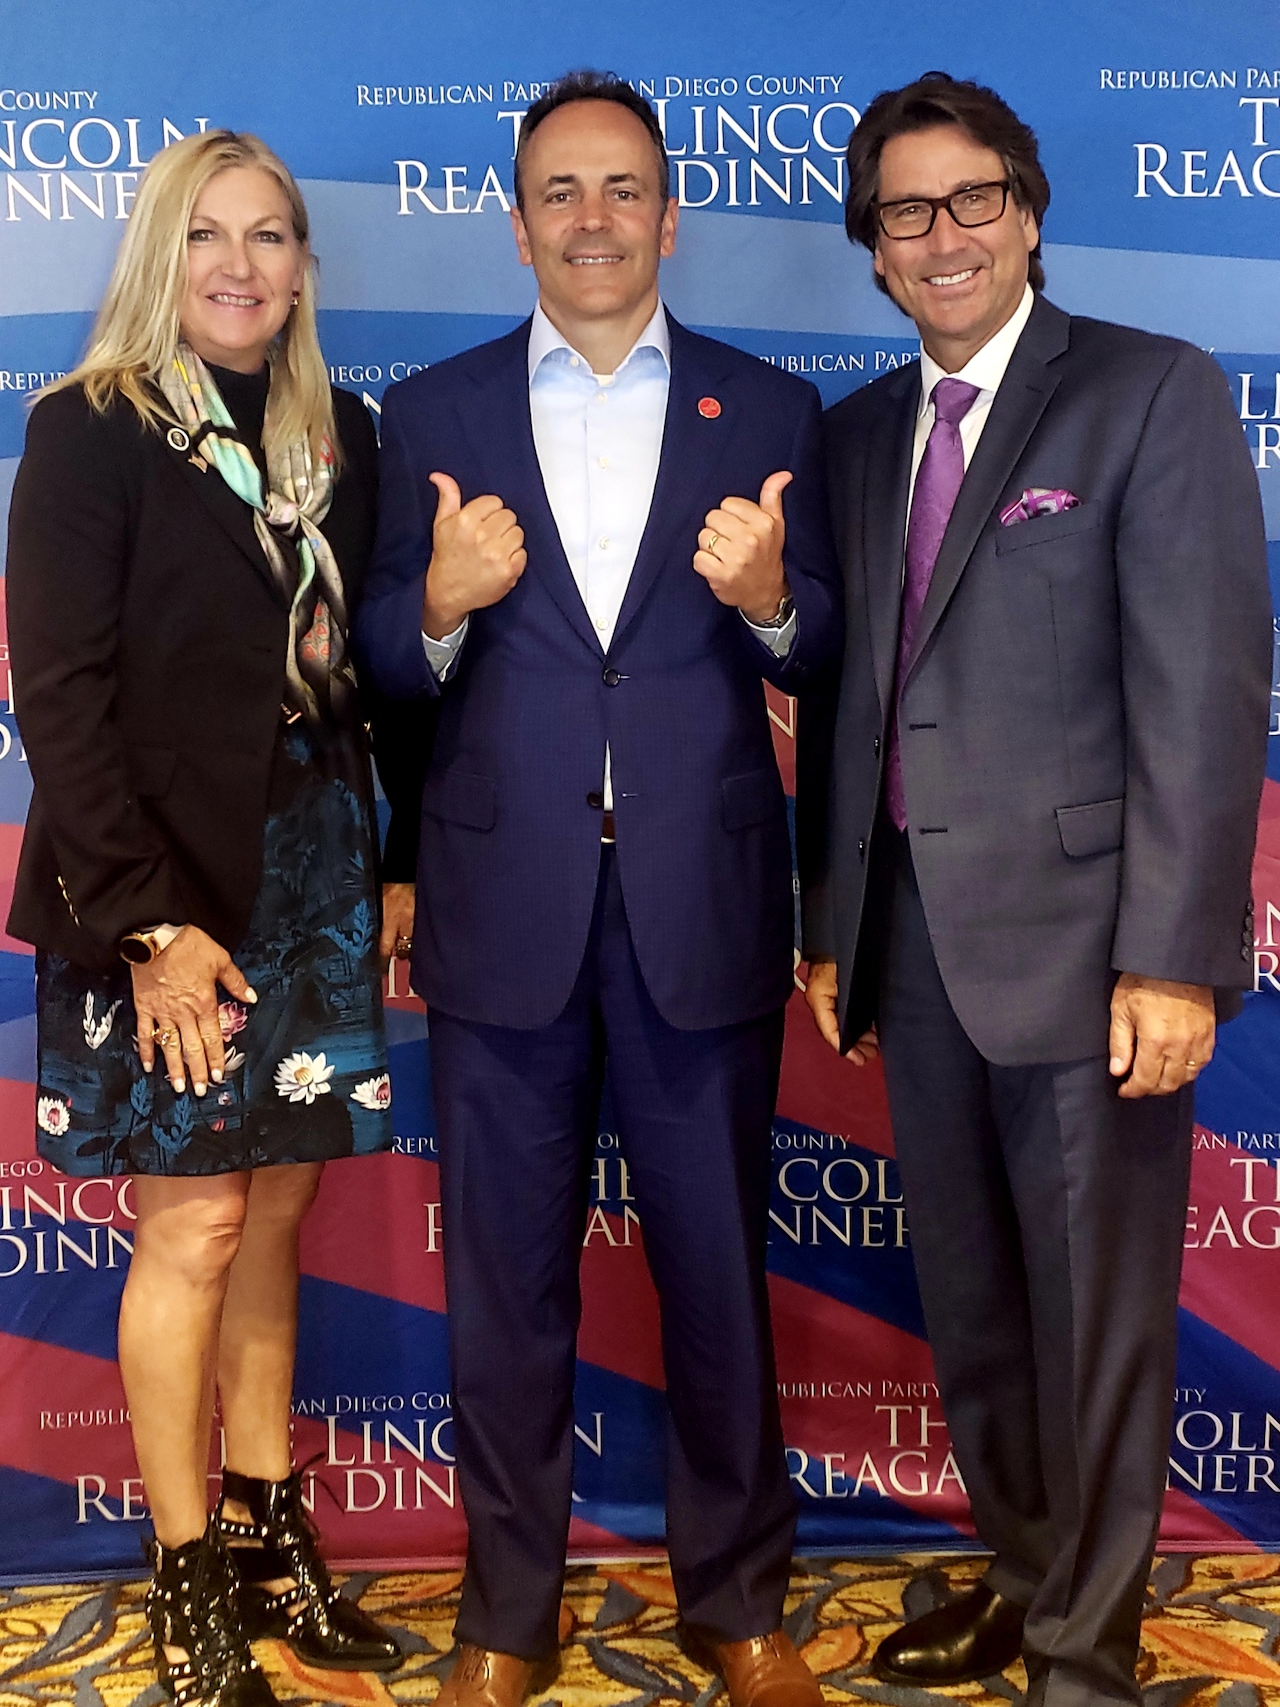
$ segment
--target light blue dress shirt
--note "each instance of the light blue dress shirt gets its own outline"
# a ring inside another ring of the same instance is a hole
[[[567,342],[538,304],[533,314],[528,351],[531,420],[535,448],[548,500],[574,580],[603,649],[607,651],[623,603],[650,510],[660,460],[670,380],[670,334],[662,302],[623,362],[611,376],[594,375],[588,361]],[[423,634],[428,661],[441,681],[449,673],[465,638],[469,618],[440,641]],[[796,629],[794,612],[783,627],[750,627],[780,657],[789,651]],[[608,748],[604,755],[604,806],[613,809]]]

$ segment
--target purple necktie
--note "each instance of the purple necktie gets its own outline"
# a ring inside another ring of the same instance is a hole
[[[937,381],[931,396],[936,416],[917,473],[907,530],[905,564],[893,714],[890,727],[885,780],[886,800],[891,819],[899,830],[906,830],[907,821],[898,732],[898,699],[935,563],[965,471],[959,425],[977,398],[980,388],[948,376]]]

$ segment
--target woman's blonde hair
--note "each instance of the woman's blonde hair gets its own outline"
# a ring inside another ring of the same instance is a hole
[[[146,424],[154,428],[170,420],[154,384],[173,358],[180,339],[180,313],[187,282],[188,228],[198,196],[212,177],[229,168],[259,168],[276,178],[289,203],[293,233],[308,258],[299,297],[277,338],[272,371],[268,458],[275,448],[307,438],[316,457],[326,437],[339,455],[329,378],[319,344],[315,313],[315,265],[309,249],[309,219],[298,186],[285,164],[256,136],[222,129],[191,135],[161,151],[145,169],[83,361],[71,372],[38,394],[81,385],[93,409],[103,413],[114,396],[126,398]]]

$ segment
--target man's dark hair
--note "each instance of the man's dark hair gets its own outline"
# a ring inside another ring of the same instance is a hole
[[[514,173],[517,205],[523,210],[524,202],[521,167],[530,138],[542,122],[555,110],[573,102],[589,100],[608,101],[626,108],[642,122],[653,141],[659,164],[659,189],[664,207],[670,193],[670,168],[661,126],[654,108],[626,82],[610,72],[583,69],[570,72],[556,81],[526,112],[520,127],[516,151]]]
[[[973,81],[960,81],[943,72],[931,71],[901,89],[881,93],[869,104],[849,140],[847,154],[849,188],[844,212],[848,239],[874,252],[880,235],[878,220],[879,165],[884,146],[892,137],[942,125],[958,125],[976,142],[1001,156],[1016,206],[1032,213],[1040,227],[1051,197],[1049,183],[1040,162],[1036,135],[996,92]],[[1039,241],[1029,261],[1029,282],[1037,292],[1044,288],[1045,278]],[[888,287],[877,272],[874,282],[888,295]]]

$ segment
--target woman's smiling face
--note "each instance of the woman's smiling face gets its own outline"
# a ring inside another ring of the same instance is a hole
[[[256,167],[230,167],[215,174],[201,190],[189,221],[187,237],[187,282],[180,319],[182,336],[203,360],[241,372],[255,372],[263,365],[269,345],[285,324],[296,292],[301,290],[308,258],[294,232],[289,201],[278,179],[269,171]]]

